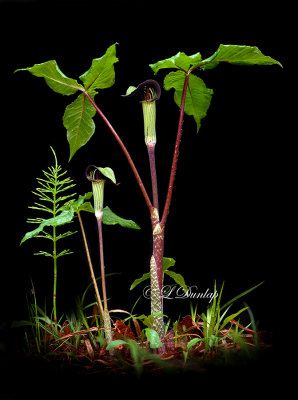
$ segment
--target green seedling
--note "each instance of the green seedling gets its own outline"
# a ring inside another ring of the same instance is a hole
[[[186,350],[183,350],[184,362],[185,363],[186,363],[188,358],[189,352],[193,346],[194,347],[198,342],[205,340],[201,338],[195,338],[191,340],[190,340],[187,345]]]

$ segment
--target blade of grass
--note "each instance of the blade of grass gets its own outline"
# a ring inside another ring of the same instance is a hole
[[[219,329],[220,332],[231,320],[235,318],[240,314],[246,310],[247,310],[248,307],[245,307],[243,308],[237,312],[233,314],[229,315],[231,316],[226,317]]]
[[[221,307],[221,311],[222,310],[235,301],[241,297],[242,297],[247,294],[249,293],[264,283],[264,281],[247,290],[236,296],[232,299],[226,303]]]
[[[252,329],[254,333],[254,343],[257,348],[259,348],[259,344],[257,332],[257,329],[254,317],[252,312],[249,306],[245,303],[243,304],[248,307],[247,308],[250,317]]]

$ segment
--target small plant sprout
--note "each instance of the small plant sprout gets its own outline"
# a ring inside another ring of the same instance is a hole
[[[92,182],[92,186],[94,202],[94,214],[96,218],[97,222],[98,232],[99,238],[100,258],[101,276],[103,299],[104,306],[103,313],[104,327],[106,340],[108,344],[112,341],[112,337],[111,322],[108,309],[107,298],[105,275],[104,254],[103,242],[102,227],[103,208],[104,198],[104,186],[107,179],[111,181],[116,184],[115,174],[111,168],[102,168],[91,165],[86,168],[86,176],[88,180]]]

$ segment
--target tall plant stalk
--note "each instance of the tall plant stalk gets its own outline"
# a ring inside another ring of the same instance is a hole
[[[97,222],[99,245],[100,260],[101,276],[102,287],[103,303],[103,317],[105,336],[108,345],[112,341],[112,337],[111,322],[108,309],[107,296],[105,275],[104,252],[103,240],[102,227],[103,207],[104,197],[104,189],[106,178],[116,184],[115,176],[113,172],[110,168],[102,168],[91,165],[86,170],[86,176],[88,180],[92,182],[92,186],[94,202],[94,214]]]
[[[156,134],[155,129],[155,101],[160,97],[160,89],[157,82],[150,80],[143,83],[129,92],[129,97],[136,91],[145,89],[145,98],[143,102],[145,141],[148,153],[150,166],[153,204],[151,202],[149,198],[139,174],[126,148],[113,127],[87,92],[86,94],[92,104],[103,119],[115,137],[128,160],[149,209],[152,227],[153,251],[150,261],[151,301],[151,314],[160,314],[153,317],[153,327],[157,332],[162,342],[164,337],[163,304],[163,298],[162,294],[163,286],[163,264],[165,227],[169,211],[173,190],[174,181],[176,172],[183,124],[185,100],[187,89],[189,74],[186,74],[183,91],[177,132],[172,164],[167,194],[162,218],[160,221],[159,210],[157,177],[155,159]],[[164,344],[158,351],[162,354],[165,350]],[[150,89],[150,85],[153,85],[153,89]]]

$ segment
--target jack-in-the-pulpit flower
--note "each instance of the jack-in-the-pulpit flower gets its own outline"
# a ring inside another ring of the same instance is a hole
[[[130,86],[127,90],[125,97],[129,97],[137,93],[141,94],[142,99],[141,102],[143,110],[144,128],[145,142],[147,146],[156,144],[156,102],[160,97],[161,93],[161,89],[157,81],[153,80],[147,80],[136,86]]]
[[[103,214],[104,190],[104,185],[107,179],[111,181],[116,185],[116,179],[114,173],[112,169],[108,167],[105,168],[97,167],[93,165],[89,165],[86,170],[85,174],[87,179],[92,182],[92,187],[94,202],[94,211],[96,218],[101,218]]]

